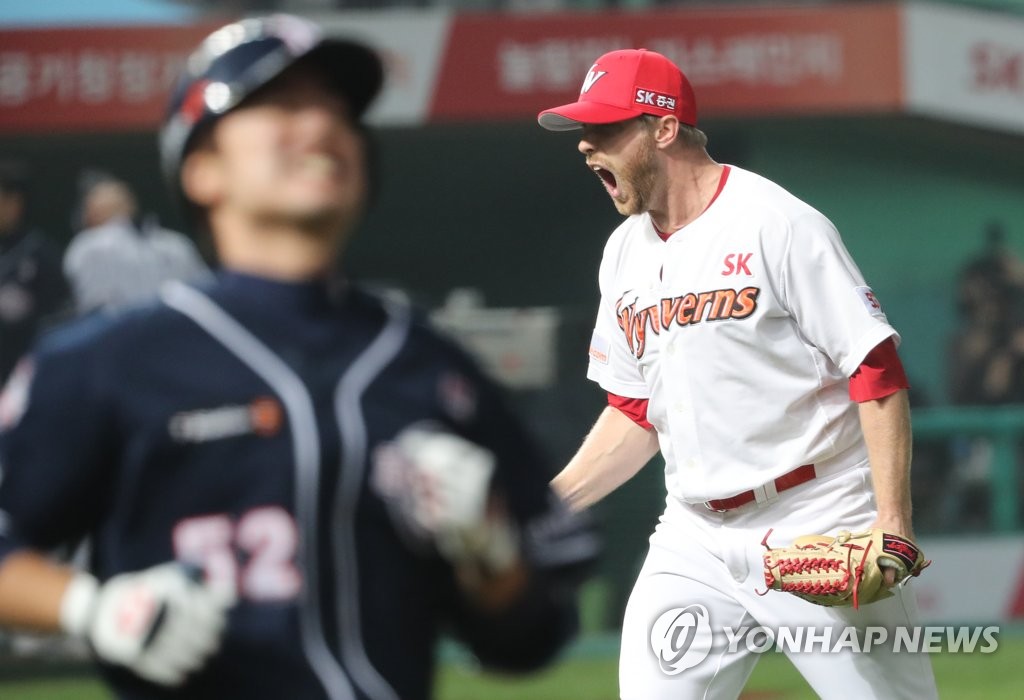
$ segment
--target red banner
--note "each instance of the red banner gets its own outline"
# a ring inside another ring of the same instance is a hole
[[[617,48],[644,47],[666,54],[684,68],[695,88],[701,115],[752,115],[895,111],[902,109],[901,9],[896,3],[787,8],[751,7],[623,13],[536,14],[464,14],[433,13],[333,15],[328,23],[332,31],[358,30],[372,37],[385,55],[417,56],[417,62],[385,87],[381,123],[408,125],[427,121],[531,118],[541,109],[575,99],[586,72],[598,55]],[[0,132],[24,132],[153,129],[159,122],[168,91],[186,55],[212,25],[0,31]]]
[[[109,28],[0,31],[0,131],[19,132],[69,130],[153,129],[157,126],[163,113],[168,92],[179,72],[186,55],[211,28],[207,25],[197,26],[125,27]]]
[[[544,108],[575,99],[587,71],[598,56],[613,49],[644,47],[667,55],[685,70],[693,85],[702,114],[730,115],[893,110],[901,107],[900,13],[896,4],[778,9],[767,7],[625,13],[524,16],[460,15],[453,25],[430,115],[443,119],[489,118],[532,115]]]

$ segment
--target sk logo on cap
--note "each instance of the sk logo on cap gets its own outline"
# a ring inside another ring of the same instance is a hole
[[[582,86],[581,93],[587,93],[600,78],[606,75],[607,71],[600,71],[596,70],[597,66],[596,63],[590,70],[587,75]]]

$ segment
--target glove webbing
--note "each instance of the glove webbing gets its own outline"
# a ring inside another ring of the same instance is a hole
[[[843,570],[843,579],[825,579],[790,582],[783,581],[781,591],[817,595],[835,595],[846,591],[852,577],[852,607],[857,610],[859,606],[858,596],[860,583],[863,577],[865,561],[873,542],[869,540],[865,548],[848,542],[838,545],[847,548],[847,559],[845,567],[841,567],[842,562],[836,558],[816,557],[807,557],[800,559],[786,559],[779,562],[779,575],[815,573]],[[864,549],[864,554],[856,568],[851,572],[852,549]],[[769,571],[766,575],[766,583],[770,587],[757,594],[765,595],[776,579]],[[764,548],[770,549],[767,541],[774,529],[769,529],[762,541]],[[804,549],[816,549],[815,545],[807,545]]]

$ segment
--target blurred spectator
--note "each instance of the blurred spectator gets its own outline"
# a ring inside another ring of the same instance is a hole
[[[989,406],[1024,403],[1024,261],[1008,246],[1006,232],[1001,222],[992,221],[986,227],[986,245],[981,254],[964,265],[959,275],[956,301],[961,323],[954,335],[949,355],[950,399],[956,405],[984,405]],[[991,527],[992,495],[993,443],[989,437],[960,435],[953,438],[950,444],[953,468],[944,480],[942,491],[946,494],[936,509],[941,520],[956,524],[958,531],[984,531]]]
[[[81,314],[102,310],[113,310],[155,298],[161,285],[172,279],[194,280],[209,273],[208,269],[190,239],[183,234],[160,227],[153,217],[140,218],[135,195],[126,183],[106,174],[87,173],[83,178],[84,183],[80,206],[82,230],[74,237],[64,257],[64,271],[71,283],[76,310]]]
[[[954,337],[950,354],[951,396],[953,403],[964,405],[988,405],[1024,402],[1024,262],[1007,246],[1005,229],[998,221],[987,225],[987,247],[983,253],[964,267],[959,278],[957,304],[962,324]]]
[[[58,246],[41,233],[30,228],[26,221],[29,181],[25,166],[12,162],[0,162],[0,384],[4,383],[18,360],[29,347],[44,323],[65,307],[69,294],[67,283],[61,271],[61,254]]]

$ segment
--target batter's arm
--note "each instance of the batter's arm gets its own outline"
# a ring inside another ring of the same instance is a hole
[[[74,573],[72,569],[53,563],[41,555],[27,550],[19,550],[10,554],[0,562],[0,627],[18,628],[47,633],[59,632],[60,610],[64,593]]]
[[[878,515],[875,526],[913,541],[912,514],[910,487],[910,470],[912,450],[912,436],[908,395],[906,390],[900,390],[879,399],[865,401],[858,403],[861,426],[867,447],[878,510]]]
[[[552,487],[569,505],[575,512],[592,506],[634,476],[659,450],[657,431],[645,429],[616,408],[609,406],[604,409],[578,451],[568,464],[552,481]]]

